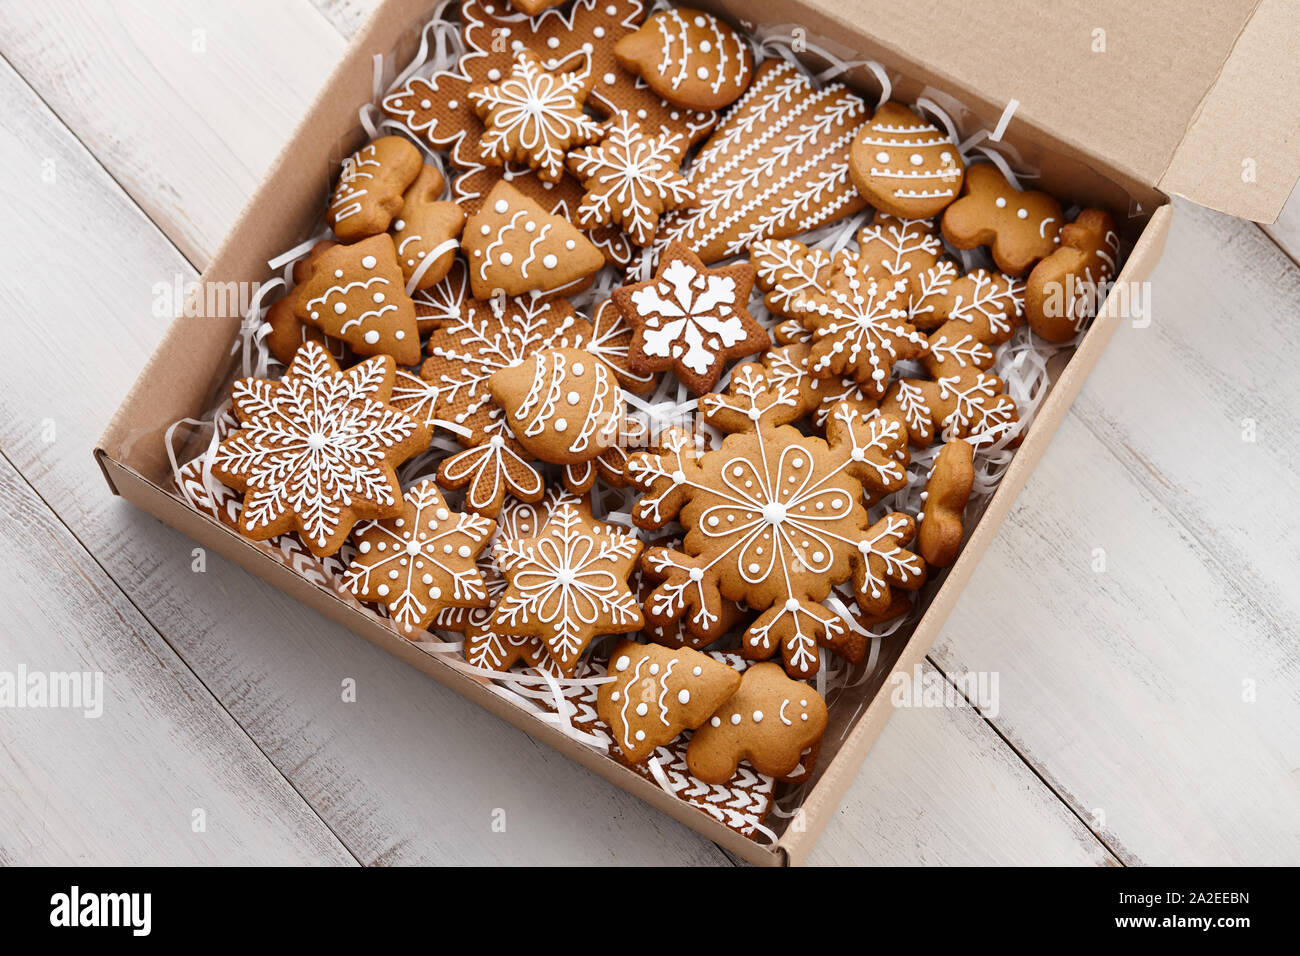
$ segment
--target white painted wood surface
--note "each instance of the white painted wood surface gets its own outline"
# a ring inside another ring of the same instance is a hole
[[[0,202],[37,227],[7,248],[6,316],[33,344],[0,382],[0,447],[10,464],[0,487],[69,539],[99,576],[61,604],[65,618],[95,620],[97,633],[79,637],[82,653],[152,633],[161,659],[189,674],[190,709],[225,717],[226,741],[186,710],[182,728],[208,742],[175,766],[182,787],[207,776],[227,783],[229,806],[252,806],[275,836],[175,850],[178,859],[356,859],[362,862],[727,862],[715,847],[213,555],[203,575],[190,571],[192,543],[108,495],[87,450],[163,329],[148,313],[151,283],[204,264],[372,1],[184,3],[0,5],[0,52],[16,72],[0,68],[0,160],[19,173],[0,182]],[[1118,335],[950,620],[932,658],[945,673],[991,669],[1001,676],[1000,712],[986,720],[969,709],[902,710],[891,721],[813,855],[819,863],[975,863],[1298,862],[1296,619],[1299,526],[1293,510],[1295,456],[1265,436],[1295,435],[1298,383],[1286,360],[1294,354],[1300,273],[1258,228],[1180,206],[1168,252],[1156,278],[1156,324]],[[41,856],[11,833],[52,826],[50,860],[83,843],[85,861],[152,859],[174,847],[138,830],[108,851],[83,837],[94,821],[55,775],[23,777],[0,762],[0,823],[0,860]],[[123,768],[166,749],[148,712],[117,728],[97,773],[107,793],[166,814],[178,791],[139,786]],[[10,714],[0,710],[5,759],[26,767],[68,745],[81,723],[49,721],[16,738]],[[10,602],[32,604],[50,551],[23,560]],[[30,654],[30,645],[0,628],[2,659]],[[154,702],[150,682],[127,666],[129,694]],[[359,702],[342,704],[339,682],[357,678]],[[1255,417],[1261,440],[1241,442],[1241,419]],[[230,782],[256,779],[287,805]],[[95,607],[125,607],[135,616],[115,623]],[[489,829],[493,809],[506,810],[506,833]],[[1106,572],[1091,572],[1094,548],[1105,548]],[[81,287],[65,281],[64,262],[75,261]],[[1243,680],[1255,680],[1255,703],[1241,701]],[[44,159],[55,160],[55,182],[41,179]],[[56,441],[42,441],[46,419],[55,421]]]

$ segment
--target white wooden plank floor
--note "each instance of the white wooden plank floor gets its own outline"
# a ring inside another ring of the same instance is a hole
[[[373,0],[152,2],[0,4],[0,193],[5,210],[4,327],[26,344],[0,381],[0,540],[7,611],[0,629],[0,669],[105,671],[105,715],[0,709],[0,862],[729,863],[716,847],[215,556],[196,574],[189,540],[108,495],[88,451],[164,328],[149,312],[152,283],[201,269]],[[1155,322],[1118,333],[947,625],[929,664],[944,673],[991,671],[1000,677],[1000,709],[904,709],[891,720],[813,856],[816,863],[1300,863],[1300,593],[1300,521],[1295,511],[1300,390],[1293,357],[1300,348],[1300,203],[1267,231],[1179,203],[1167,254],[1155,276]],[[357,680],[358,702],[341,702],[343,679]],[[492,830],[494,810],[506,810],[506,832]]]

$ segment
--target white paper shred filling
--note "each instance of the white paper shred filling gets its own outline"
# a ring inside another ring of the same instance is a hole
[[[1083,334],[1064,344],[1046,343],[1024,326],[998,350],[992,372],[1001,378],[1018,408],[1019,422],[997,441],[976,451],[974,490],[964,516],[967,535],[975,527],[1014,456],[1016,440],[1030,427],[1049,389],[1048,361],[1056,352],[1073,349]],[[463,636],[440,630],[416,645],[490,687],[494,692],[585,745],[608,752],[608,741],[573,728],[565,692],[609,680],[604,676],[563,679],[531,668],[503,673],[472,666],[462,658]],[[413,75],[455,69],[463,51],[455,0],[444,0],[421,31],[418,55],[399,70],[388,55],[374,58],[374,101],[360,108],[360,122],[369,136],[406,133],[402,124],[384,115],[377,103]],[[830,702],[875,677],[884,637],[909,635],[942,582],[942,576],[923,587],[910,614],[867,630],[852,615],[852,592],[843,585],[825,603],[852,631],[870,637],[866,660],[857,667],[824,651],[815,686]],[[956,118],[973,116],[958,99],[942,91],[926,87],[913,106],[957,141],[965,163],[991,161],[1017,187],[1036,177],[1011,146],[993,139],[991,129],[965,127]],[[280,365],[268,349],[265,299],[271,291],[292,287],[292,266],[331,233],[322,221],[319,233],[270,260],[269,267],[283,274],[260,288],[234,344],[243,376],[264,377]],[[629,414],[649,426],[653,435],[666,426],[691,426],[698,400],[667,374],[649,396],[626,395]],[[212,492],[216,483],[206,462],[216,447],[215,420],[230,408],[225,393],[204,420],[183,419],[166,432],[167,451],[178,487],[180,468],[175,445],[207,431],[201,482]],[[891,510],[918,514],[927,474],[943,444],[912,450],[907,486],[870,509],[873,522]],[[888,71],[872,60],[846,61],[806,40],[801,48],[829,65],[812,78],[818,84],[834,81],[850,71],[869,71],[879,87],[877,103],[888,101],[893,87]],[[464,431],[450,422],[442,422],[429,450],[403,465],[398,473],[404,488],[433,475],[442,458],[461,449],[453,433]],[[799,236],[802,242],[831,253],[856,246],[856,233],[873,215],[867,210]],[[639,492],[628,487],[602,494],[606,520],[631,529],[647,541],[683,530],[677,524],[650,533],[633,528],[630,515]],[[623,271],[606,266],[589,289],[570,300],[579,314],[590,315],[626,277]],[[749,38],[757,59],[781,56],[803,69],[787,34],[763,31]],[[978,267],[995,268],[986,250],[948,250],[967,271]],[[801,802],[806,783],[784,794],[773,815],[789,818]],[[626,270],[627,280],[644,280],[652,274],[651,254],[645,249]],[[444,156],[417,138],[426,162],[442,170],[450,185],[452,177]],[[769,329],[777,323],[756,295],[749,309]],[[359,605],[386,622],[382,608]],[[723,436],[705,425],[715,448]],[[543,469],[552,483],[558,480],[554,469]],[[730,368],[715,388],[725,390]],[[762,837],[775,841],[775,834],[762,827]],[[658,0],[651,9],[667,9],[668,2]],[[197,504],[184,490],[180,495],[194,508]],[[902,362],[901,371],[907,374],[914,366]]]

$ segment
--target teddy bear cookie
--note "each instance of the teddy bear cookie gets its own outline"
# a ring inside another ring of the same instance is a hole
[[[540,637],[557,668],[566,675],[573,674],[587,645],[598,635],[636,631],[645,623],[641,609],[627,582],[643,546],[639,539],[600,522],[572,504],[563,503],[553,511],[539,534],[531,538],[502,540],[495,543],[493,555],[509,586],[494,611],[493,624],[504,633]]]
[[[476,299],[487,300],[499,294],[514,297],[533,291],[571,295],[585,288],[605,261],[599,250],[565,218],[549,213],[535,201],[525,196],[505,180],[494,186],[479,211],[467,219],[461,243],[468,257],[471,288]]]
[[[465,214],[457,204],[440,198],[445,186],[444,176],[435,166],[425,165],[417,178],[404,195],[401,210],[391,226],[399,264],[408,284],[413,283],[412,291],[428,289],[446,277],[455,261],[456,241],[464,226]]]
[[[882,212],[904,219],[925,219],[937,215],[957,197],[963,179],[964,165],[957,147],[943,132],[899,103],[887,102],[881,106],[858,134],[851,145],[849,170],[853,182],[871,205]]]
[[[964,440],[955,439],[943,445],[929,473],[921,499],[924,510],[918,517],[919,524],[918,545],[921,555],[928,564],[935,567],[947,567],[955,562],[962,543],[964,510],[970,498],[974,483],[973,446]]]
[[[640,763],[683,731],[699,727],[734,693],[741,683],[741,674],[702,653],[688,648],[672,649],[655,644],[639,644],[624,640],[610,654],[608,675],[614,680],[599,686],[596,712],[611,729],[621,757],[629,763]]]
[[[612,293],[613,301],[635,331],[629,351],[629,367],[633,372],[647,373],[671,369],[687,388],[697,395],[712,389],[728,360],[757,353],[770,345],[770,336],[748,311],[748,302],[754,279],[754,269],[748,262],[710,269],[682,243],[673,243],[662,253],[653,279],[617,288]]]
[[[296,287],[292,296],[294,315],[300,320],[316,327],[329,336],[346,342],[356,354],[366,356],[389,354],[403,366],[416,365],[420,359],[420,343],[414,304],[405,291],[403,273],[397,262],[396,249],[390,235],[380,234],[349,245],[337,245],[324,251],[311,265],[309,275]]]
[[[590,352],[571,347],[539,351],[523,362],[504,367],[492,375],[488,386],[498,405],[504,410],[516,440],[539,460],[569,466],[597,458],[616,444],[623,424],[624,403],[614,370]]]
[[[394,380],[393,358],[379,355],[342,372],[325,348],[310,340],[302,345],[280,382],[248,378],[235,381],[231,394],[240,428],[219,444],[212,458],[212,476],[245,494],[238,529],[253,540],[265,540],[295,530],[311,552],[319,557],[337,552],[358,520],[397,516],[404,508],[394,467],[426,449],[432,436],[425,426],[388,404]]]
[[[582,110],[591,80],[586,64],[578,59],[548,67],[537,54],[525,49],[518,52],[509,74],[498,81],[470,89],[468,95],[486,128],[480,142],[480,158],[485,163],[501,166],[508,162],[520,162],[534,169],[543,181],[557,183],[564,174],[564,157],[569,148],[593,142],[600,137],[600,125]]]
[[[760,663],[749,667],[742,676],[736,693],[694,733],[687,751],[687,759],[691,773],[706,783],[722,784],[732,779],[740,762],[745,759],[760,773],[780,778],[790,775],[800,764],[806,750],[819,744],[828,722],[828,710],[824,699],[809,685],[789,678],[776,663]]]
[[[485,607],[490,595],[476,560],[495,532],[496,522],[475,514],[452,513],[434,481],[423,480],[406,491],[402,514],[360,524],[352,531],[357,553],[344,575],[345,587],[361,600],[385,605],[391,618],[406,638],[414,640],[424,632],[445,607]]]
[[[640,76],[652,90],[674,105],[691,110],[719,110],[736,101],[746,90],[753,75],[753,56],[747,43],[728,25],[711,14],[683,7],[675,7],[654,14],[635,32],[621,38],[614,48],[615,57],[624,68]]]
[[[419,150],[402,136],[385,136],[372,141],[345,160],[340,178],[327,212],[327,221],[340,241],[349,243],[387,231],[392,220],[402,210],[404,193],[420,174],[423,163]]]
[[[1020,191],[1010,184],[999,170],[991,164],[978,164],[967,170],[961,197],[944,210],[941,226],[945,239],[958,249],[973,249],[980,246],[988,246],[998,269],[1012,277],[1022,277],[1039,261],[1051,254],[1057,247],[1063,220],[1062,208],[1055,198],[1041,191]]]
[[[1073,222],[1061,228],[1059,247],[1035,266],[1027,279],[1025,289],[1025,306],[1029,324],[1036,333],[1049,341],[1063,342],[1073,338],[1100,307],[1107,285],[1116,275],[1119,250],[1118,230],[1113,217],[1102,209],[1084,209]]]

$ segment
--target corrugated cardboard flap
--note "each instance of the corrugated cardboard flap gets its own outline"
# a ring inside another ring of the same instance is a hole
[[[1262,0],[1238,37],[1218,77],[1204,95],[1158,186],[1161,190],[1233,215],[1268,223],[1278,217],[1300,175],[1300,0]]]

